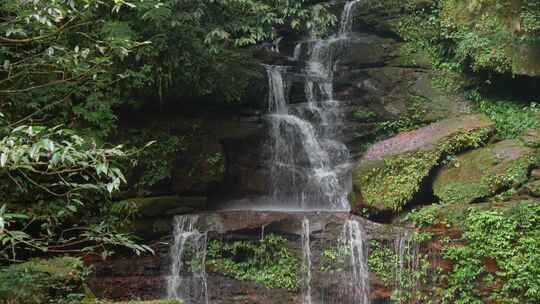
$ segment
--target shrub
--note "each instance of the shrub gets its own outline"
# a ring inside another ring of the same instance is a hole
[[[19,264],[14,264],[4,268],[0,269],[0,304],[23,304],[66,303],[84,298],[84,278],[87,272],[80,259],[72,257],[59,257],[47,260],[38,259]]]

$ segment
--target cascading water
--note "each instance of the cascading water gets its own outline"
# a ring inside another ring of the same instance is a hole
[[[348,293],[352,300],[352,304],[369,304],[369,277],[368,254],[367,236],[359,222],[354,220],[347,220],[343,228],[342,235],[340,239],[340,245],[347,253],[346,266],[349,270],[351,274],[348,283]]]
[[[406,230],[400,230],[394,240],[394,251],[396,255],[396,260],[395,281],[394,286],[397,293],[400,294],[407,293],[413,295],[416,291],[418,282],[412,277],[413,273],[418,270],[419,256],[418,257],[419,249],[419,244],[413,238],[413,232]]]
[[[292,209],[304,211],[313,210],[340,211],[348,211],[349,207],[346,196],[350,187],[348,164],[349,153],[345,145],[338,141],[341,122],[339,103],[333,97],[333,74],[334,64],[339,54],[338,50],[345,45],[352,27],[352,18],[355,6],[358,1],[351,1],[346,3],[340,23],[339,35],[319,40],[313,38],[308,42],[301,43],[295,47],[294,58],[300,61],[303,46],[308,47],[304,70],[294,73],[289,71],[287,67],[279,66],[266,66],[269,87],[267,119],[270,131],[269,151],[270,157],[268,163],[270,175],[271,198],[269,203],[249,207],[270,210]],[[293,74],[304,78],[305,103],[292,103],[287,100],[291,81],[289,76]]]
[[[174,238],[174,242],[170,249],[171,267],[171,272],[167,280],[167,298],[184,300],[188,304],[197,304],[204,303],[208,304],[208,297],[205,265],[207,242],[207,235],[198,231],[196,227],[198,216],[194,215],[187,215],[185,216],[176,216],[174,220],[174,227],[173,232]]]
[[[340,27],[339,31],[340,35],[348,35],[352,30],[354,14],[354,11],[356,7],[356,5],[360,3],[360,0],[356,0],[354,1],[350,1],[345,4],[341,20]]]
[[[302,261],[303,285],[302,304],[312,304],[311,287],[311,274],[312,262],[311,258],[310,235],[310,223],[308,218],[304,218],[302,222],[302,250],[303,254],[302,257]]]

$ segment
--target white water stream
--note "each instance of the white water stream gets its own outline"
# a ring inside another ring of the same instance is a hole
[[[205,266],[207,242],[207,234],[199,232],[196,226],[199,217],[195,215],[184,215],[174,217],[174,226],[173,230],[174,242],[170,248],[171,268],[171,272],[167,279],[167,298],[172,299],[180,299],[186,302],[186,304],[208,304],[207,280],[206,275]]]

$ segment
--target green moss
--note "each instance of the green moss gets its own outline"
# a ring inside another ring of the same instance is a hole
[[[354,111],[353,114],[352,113],[354,119],[361,122],[370,122],[376,120],[377,116],[377,115],[375,112],[371,111]]]
[[[531,195],[536,197],[540,197],[540,181],[536,180],[531,182],[526,185],[527,189]]]
[[[411,223],[415,226],[421,228],[428,227],[440,222],[439,216],[442,205],[435,204],[417,209],[416,209],[407,214],[407,215],[402,221],[406,223]]]
[[[300,264],[298,258],[291,253],[287,246],[287,240],[281,237],[273,235],[268,235],[258,241],[243,241],[223,242],[214,240],[209,243],[207,259],[207,266],[210,271],[222,273],[235,279],[245,281],[253,281],[263,285],[269,288],[281,288],[296,291],[300,286],[300,274],[299,276]]]
[[[421,182],[429,173],[429,172],[436,164],[440,156],[437,152],[425,151],[419,151],[390,157],[385,159],[377,166],[357,171],[355,178],[357,184],[361,185],[363,200],[371,207],[399,210],[417,193],[420,188]]]
[[[421,150],[388,157],[383,160],[364,167],[354,173],[354,184],[360,186],[364,202],[370,207],[381,210],[383,209],[400,210],[404,205],[410,201],[419,190],[423,181],[444,156],[457,153],[462,150],[470,148],[478,148],[489,136],[492,129],[477,129],[472,131],[461,131],[446,139],[440,141],[434,149],[430,150]]]
[[[537,163],[538,159],[535,155],[524,155],[517,160],[512,163],[504,173],[492,176],[486,177],[486,184],[494,191],[496,190],[494,189],[517,187],[523,184],[528,180],[530,168]]]
[[[482,183],[458,182],[450,182],[441,189],[436,192],[437,196],[447,203],[469,203],[476,199],[488,196],[491,192],[489,186]]]
[[[460,161],[458,165],[463,167],[448,170],[444,177],[436,180],[434,188],[434,194],[444,202],[449,203],[470,203],[477,199],[485,198],[493,195],[499,192],[511,189],[516,189],[527,181],[530,169],[538,160],[534,155],[526,154],[507,164],[491,163],[498,161],[488,154],[492,152],[491,148],[484,148],[487,152],[480,150],[469,153],[470,157],[464,157],[464,162]]]

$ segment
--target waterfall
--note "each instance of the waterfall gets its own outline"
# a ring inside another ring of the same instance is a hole
[[[341,35],[346,35],[352,31],[353,20],[354,16],[354,12],[356,5],[361,1],[357,0],[354,0],[356,1],[350,1],[345,4],[341,19],[339,31],[340,36]]]
[[[397,236],[394,241],[394,251],[396,255],[396,266],[394,287],[398,295],[406,292],[414,296],[418,284],[412,274],[418,270],[419,256],[418,257],[419,249],[419,244],[413,239],[414,233],[404,229],[399,231]]]
[[[283,74],[286,70],[286,67],[276,66],[265,66],[268,76],[268,84],[270,93],[268,99],[268,112],[278,114],[287,114],[286,88],[286,84],[283,78]]]
[[[328,147],[330,141],[325,142],[316,129],[303,115],[309,112],[296,109],[291,110],[287,103],[286,92],[287,85],[284,80],[284,67],[266,66],[268,77],[269,89],[268,103],[269,113],[266,117],[270,126],[270,149],[270,176],[272,197],[275,204],[293,202],[296,209],[305,210],[323,209],[328,210],[347,210],[347,204],[345,195],[347,191],[340,184],[338,173],[334,168],[336,164],[332,162],[331,152],[343,158],[345,145],[334,145],[335,149]],[[328,121],[328,117],[320,121]]]
[[[310,223],[308,218],[304,218],[302,222],[302,253],[303,251],[302,260],[303,285],[302,296],[302,304],[312,304],[311,289],[311,274],[312,262],[311,258],[310,237]]]
[[[208,304],[208,298],[205,265],[207,242],[207,235],[198,231],[196,227],[198,216],[194,215],[187,215],[183,216],[176,216],[174,219],[174,226],[173,230],[174,242],[170,249],[171,267],[171,272],[167,279],[167,298],[172,299],[180,299],[184,301],[188,304],[197,304],[204,303]]]
[[[340,241],[342,248],[348,251],[347,267],[351,270],[350,282],[345,282],[350,285],[349,293],[352,297],[354,304],[369,304],[369,274],[367,237],[358,221],[348,219],[344,225]]]
[[[258,208],[269,210],[306,210],[348,211],[349,207],[346,195],[349,191],[350,186],[347,182],[350,173],[348,169],[349,153],[347,147],[339,141],[342,119],[339,102],[334,99],[333,88],[333,68],[342,48],[347,45],[348,35],[352,27],[353,14],[357,1],[351,1],[346,3],[341,19],[339,34],[326,39],[311,39],[306,45],[307,58],[304,68],[299,71],[293,71],[291,67],[265,65],[268,81],[268,112],[266,116],[269,126],[269,157],[268,162],[270,182],[270,204]],[[288,95],[292,80],[304,79],[305,102],[291,104]],[[295,47],[294,58],[299,61],[305,48],[301,43]]]

